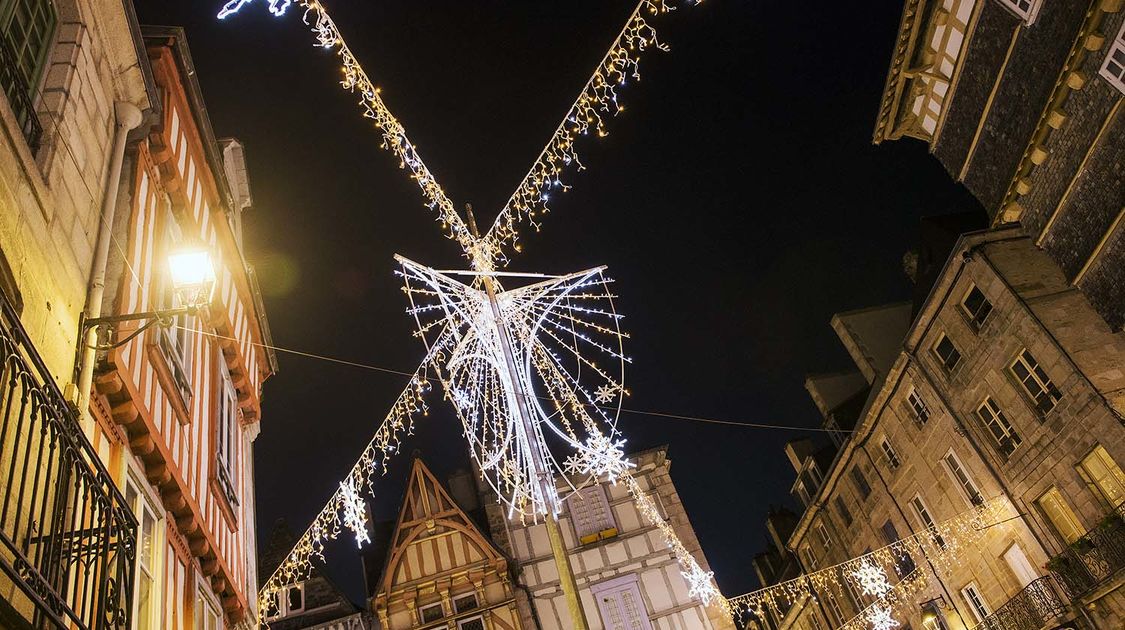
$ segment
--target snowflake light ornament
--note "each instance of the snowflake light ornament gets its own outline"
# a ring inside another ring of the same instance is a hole
[[[585,445],[565,460],[565,471],[571,474],[579,474],[590,475],[595,477],[608,476],[610,482],[616,484],[617,479],[630,468],[634,468],[636,464],[627,460],[623,447],[626,441],[622,439],[615,441],[598,433],[588,438]]]
[[[681,574],[688,583],[689,588],[688,597],[697,597],[705,606],[709,604],[712,598],[721,597],[714,585],[713,578],[713,572],[705,571],[697,564],[693,562],[689,571],[681,571]]]
[[[872,630],[893,630],[901,625],[895,620],[891,615],[891,611],[889,607],[874,604],[867,615],[867,619],[871,625]]]
[[[353,532],[356,538],[357,547],[362,548],[363,542],[370,542],[367,525],[366,505],[359,493],[354,481],[350,478],[340,484],[341,499],[344,525]]]
[[[856,581],[865,595],[869,595],[882,599],[886,594],[892,590],[892,586],[889,584],[886,572],[880,567],[872,563],[868,559],[864,559],[856,570],[851,573],[852,578]]]
[[[609,384],[605,384],[595,389],[595,401],[599,404],[611,404],[616,397],[617,392],[617,388]]]

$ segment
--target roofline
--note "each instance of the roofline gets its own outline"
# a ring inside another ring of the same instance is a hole
[[[879,109],[876,114],[875,128],[872,139],[873,144],[878,144],[889,138],[885,132],[888,125],[888,119],[896,114],[893,110],[897,98],[896,94],[898,83],[902,76],[902,70],[912,50],[910,40],[913,36],[915,23],[924,4],[925,0],[906,0],[903,9],[892,53],[891,63],[888,69]]]

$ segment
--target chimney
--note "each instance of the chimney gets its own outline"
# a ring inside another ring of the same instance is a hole
[[[800,473],[805,460],[813,451],[813,443],[811,439],[807,437],[801,437],[790,441],[784,447],[787,456],[792,466],[797,473]]]
[[[462,468],[456,470],[448,477],[447,484],[451,496],[454,500],[464,511],[469,512],[477,510],[480,506],[479,499],[477,494],[475,481],[472,475],[468,470]]]

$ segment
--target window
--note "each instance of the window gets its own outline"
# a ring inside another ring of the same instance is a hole
[[[852,516],[841,496],[836,496],[835,501],[836,507],[846,527],[851,525],[853,521]]]
[[[883,457],[888,467],[892,470],[899,468],[901,464],[901,462],[897,454],[889,440],[885,436],[880,440],[880,445],[883,455]]]
[[[916,565],[913,560],[909,555],[904,555],[900,557],[896,555],[895,560],[895,570],[899,578],[904,578],[915,571]],[[889,520],[882,525],[881,530],[885,541],[887,545],[892,545],[900,540],[897,530],[891,521]]]
[[[1024,349],[1019,354],[1010,367],[1010,371],[1021,385],[1024,392],[1040,415],[1045,415],[1055,408],[1062,395],[1053,384],[1048,376],[1028,350]]]
[[[194,317],[187,314],[182,314],[172,319],[171,325],[159,329],[159,346],[166,361],[172,377],[186,406],[191,397],[192,349],[191,344],[194,333]],[[166,201],[163,212],[164,233],[161,259],[166,261],[168,253],[173,251],[181,245],[183,239],[180,226]],[[183,306],[174,288],[168,264],[164,264],[159,275],[159,293],[160,309],[170,309]]]
[[[965,314],[974,330],[980,331],[992,310],[992,306],[979,288],[974,285],[965,296],[961,303],[961,307],[964,314]]]
[[[636,573],[593,585],[591,591],[598,605],[598,611],[606,630],[653,630],[641,594]]]
[[[851,469],[851,474],[854,485],[864,501],[871,493],[871,488],[858,466]]]
[[[217,356],[222,378],[219,384],[218,408],[215,444],[216,476],[223,491],[232,507],[239,504],[234,475],[238,440],[240,434],[237,413],[237,396],[222,354],[218,351]]]
[[[205,591],[205,587],[200,587],[197,592],[195,605],[194,626],[194,630],[221,630],[220,616],[217,608]]]
[[[421,617],[422,623],[427,623],[437,621],[441,619],[445,616],[444,610],[442,604],[440,602],[420,607],[419,612]]]
[[[457,626],[458,630],[485,630],[484,620],[482,616],[477,616],[471,618],[458,621]]]
[[[1118,90],[1125,94],[1125,24],[1123,24],[1112,43],[1100,69],[1099,74]]]
[[[806,571],[814,571],[819,565],[819,561],[811,545],[812,544],[806,544],[801,549]]]
[[[1031,25],[1035,20],[1041,4],[1042,0],[999,0],[1000,3],[1024,21],[1027,25]]]
[[[1088,483],[1093,486],[1111,507],[1120,506],[1125,499],[1125,475],[1112,457],[1103,446],[1099,445],[1081,462],[1080,469]]]
[[[961,589],[962,596],[968,605],[971,614],[977,624],[981,623],[991,612],[980,593],[976,583],[970,583]]]
[[[983,497],[975,484],[953,451],[951,450],[943,458],[947,472],[960,489],[965,499],[973,506],[978,506],[984,503]]]
[[[137,517],[138,523],[133,611],[134,627],[138,630],[147,630],[159,627],[161,594],[158,579],[161,574],[158,567],[160,543],[159,538],[162,529],[151,503],[142,493],[139,484],[128,473],[126,477],[125,498],[127,503]]]
[[[52,0],[0,0],[0,59],[0,83],[28,143],[34,152],[37,147],[43,130],[35,115],[33,102],[54,36],[58,16]]]
[[[570,506],[571,514],[576,536],[581,544],[589,544],[601,540],[614,537],[619,533],[609,504],[604,486],[599,484],[590,487],[584,488],[576,492],[567,499]]]
[[[271,621],[299,613],[304,611],[305,603],[304,583],[299,583],[271,593],[266,617],[267,621]]]
[[[991,397],[987,397],[975,413],[988,430],[992,438],[994,445],[1000,454],[1007,459],[1023,441],[1014,430],[999,407]]]
[[[1036,504],[1058,534],[1069,544],[1080,538],[1084,532],[1076,516],[1057,488],[1052,487],[1036,500]]]
[[[835,626],[840,626],[848,619],[843,611],[837,598],[830,594],[822,599],[827,602],[827,607],[830,612],[831,621],[830,625]]]
[[[916,496],[909,502],[924,527],[931,531],[933,542],[940,548],[944,549],[946,545],[945,541],[938,532],[936,523],[920,496]]]
[[[832,548],[833,542],[826,527],[825,527],[823,523],[818,523],[816,527],[817,533],[822,546],[826,551]]]
[[[933,352],[947,373],[952,373],[959,364],[962,356],[947,335],[943,334],[933,348]]]
[[[923,425],[927,422],[930,417],[930,410],[916,389],[912,387],[907,397],[908,403],[916,421]]]
[[[454,599],[454,609],[458,614],[477,608],[478,605],[476,595],[470,593],[470,594]]]
[[[814,609],[810,609],[808,617],[810,622],[809,626],[810,630],[824,630],[822,625]]]

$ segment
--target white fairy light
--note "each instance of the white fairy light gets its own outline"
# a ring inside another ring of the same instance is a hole
[[[580,449],[566,459],[564,469],[568,474],[586,475],[598,478],[605,476],[614,485],[622,475],[635,465],[627,459],[623,448],[626,441],[622,439],[615,441],[605,436],[598,434],[587,438],[584,448]]]
[[[601,385],[595,391],[595,401],[600,404],[609,404],[616,398],[617,388],[614,387],[608,384]]]
[[[340,499],[344,526],[352,531],[356,539],[357,547],[361,549],[364,542],[370,542],[367,525],[366,504],[360,494],[354,479],[350,477],[345,481],[340,483]]]
[[[712,598],[716,596],[716,590],[713,584],[713,572],[709,571],[704,571],[697,563],[688,571],[681,571],[681,575],[688,583],[689,588],[688,597],[698,598],[705,606],[710,604]]]
[[[245,5],[253,0],[229,0],[223,7],[217,15],[218,19],[223,19],[238,12]],[[283,16],[288,7],[292,4],[293,0],[268,0],[270,13],[276,16]]]

